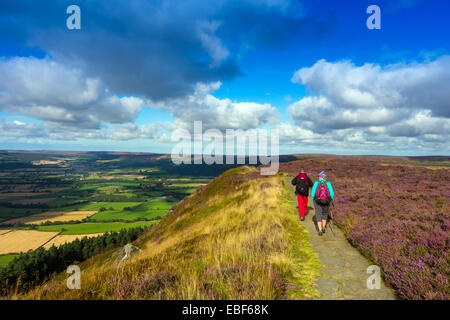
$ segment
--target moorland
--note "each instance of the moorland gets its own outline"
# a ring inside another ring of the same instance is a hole
[[[0,264],[2,296],[31,299],[312,299],[320,296],[314,285],[321,266],[308,241],[308,233],[295,216],[285,179],[303,169],[313,177],[322,170],[326,170],[335,190],[334,221],[351,244],[364,256],[382,269],[384,281],[400,299],[448,299],[450,202],[449,185],[450,157],[339,156],[315,154],[286,156],[281,158],[280,171],[276,176],[261,176],[255,165],[230,169],[225,165],[172,165],[170,156],[155,154],[96,152],[1,152],[0,157]],[[118,247],[131,241],[143,251],[138,257],[123,264],[119,275],[111,261]],[[64,285],[64,266],[78,262],[84,271],[82,290],[70,291]],[[23,273],[28,277],[27,283],[20,278]]]

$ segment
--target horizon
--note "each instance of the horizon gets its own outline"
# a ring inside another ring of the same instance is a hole
[[[0,149],[0,152],[23,153],[27,152],[30,153],[52,153],[56,154],[63,153],[107,153],[147,155],[171,155],[171,153],[150,152],[138,151],[124,151],[102,150],[68,150],[46,149],[28,149]],[[377,154],[356,154],[322,153],[310,153],[307,152],[303,153],[279,153],[278,156],[301,156],[306,155],[310,156],[314,155],[321,156],[346,156],[353,157],[351,156],[378,157],[421,157],[425,158],[434,157],[450,157],[449,155],[439,154],[415,155],[403,155]],[[248,153],[244,155],[236,154],[231,154],[236,157],[242,156],[249,157]],[[227,154],[215,154],[214,156],[220,157],[223,156],[227,156]],[[192,157],[196,155],[210,155],[206,153],[196,154],[192,153]],[[255,156],[261,156],[259,153]]]
[[[170,153],[175,144],[171,139],[175,129],[191,130],[195,121],[201,121],[205,130],[279,130],[279,154],[322,153],[353,155],[426,156],[433,154],[450,155],[450,43],[443,34],[450,29],[450,22],[446,17],[450,4],[439,0],[367,1],[305,1],[289,0],[210,3],[194,0],[175,2],[167,0],[143,1],[133,5],[115,0],[95,2],[85,0],[44,3],[37,1],[20,0],[0,3],[0,74],[0,149],[97,150],[102,148],[118,152]],[[380,9],[380,29],[369,29],[367,8],[375,3]],[[77,17],[66,11],[70,5],[77,5],[81,14]]]

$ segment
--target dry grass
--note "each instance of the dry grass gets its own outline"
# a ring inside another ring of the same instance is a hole
[[[12,230],[6,229],[2,230],[0,230],[0,235],[10,232]]]
[[[13,224],[17,223],[34,224],[39,224],[44,223],[48,221],[53,222],[57,222],[80,221],[83,219],[93,215],[98,211],[71,211],[69,212],[46,212],[33,215],[25,217],[13,219],[2,223],[5,224]]]
[[[65,160],[38,160],[40,161],[35,161],[31,164],[36,165],[56,165],[61,163]]]
[[[63,244],[71,242],[77,239],[81,239],[84,237],[89,237],[87,238],[96,237],[101,235],[104,233],[96,233],[92,234],[74,235],[59,235],[54,238],[48,242],[43,247],[47,249],[54,245],[57,247]]]
[[[82,290],[68,290],[64,284],[66,275],[61,274],[52,281],[19,298],[32,299],[276,299],[291,298],[308,299],[319,294],[313,287],[318,274],[319,264],[317,257],[308,245],[307,232],[293,213],[291,200],[282,176],[250,179],[255,169],[244,167],[230,170],[177,205],[174,211],[134,243],[143,250],[138,256],[119,267],[112,266],[113,258],[110,253],[95,257],[82,264]]]
[[[43,232],[32,230],[15,230],[5,234],[0,235],[0,254],[17,253],[21,252],[25,252],[36,249],[45,243],[58,234],[58,232]]]
[[[73,158],[60,158],[62,159],[54,160],[37,160],[32,162],[32,164],[37,166],[42,165],[57,165],[61,166],[62,165],[63,167],[68,166],[64,163],[70,161],[74,161],[77,159]]]

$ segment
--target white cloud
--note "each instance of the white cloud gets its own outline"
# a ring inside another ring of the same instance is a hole
[[[331,63],[324,60],[317,61],[312,67],[299,69],[294,75],[292,81],[305,85],[311,94],[291,104],[287,112],[296,125],[319,134],[326,134],[343,148],[367,146],[386,149],[389,145],[392,150],[404,147],[409,148],[434,148],[440,152],[449,149],[450,125],[450,56],[444,56],[430,62],[381,66],[367,63],[361,66],[356,66],[349,61]]]
[[[229,56],[229,52],[222,42],[215,34],[216,30],[220,27],[221,23],[218,21],[203,21],[198,23],[198,36],[200,40],[203,47],[210,56],[211,60],[210,67],[216,67]]]
[[[67,67],[53,61],[48,57],[43,59],[17,57],[9,59],[0,59],[0,109],[11,112],[26,115],[38,119],[63,123],[75,127],[98,128],[102,121],[117,123],[122,123],[135,119],[143,105],[144,100],[136,97],[122,97],[111,95],[99,79],[86,78],[79,70]]]
[[[18,138],[27,141],[31,138],[38,138],[54,140],[73,141],[80,139],[124,140],[143,139],[148,139],[157,142],[166,142],[170,141],[170,132],[174,127],[173,123],[154,122],[144,125],[138,125],[134,123],[130,123],[118,124],[110,126],[105,126],[99,129],[80,128],[76,130],[63,124],[55,122],[42,122],[38,124],[32,122],[28,123],[20,121],[13,121],[9,122],[4,119],[0,118],[0,136]]]
[[[168,99],[162,102],[148,102],[148,105],[169,111],[177,120],[177,125],[183,126],[189,128],[193,125],[194,121],[203,121],[203,128],[216,128],[220,130],[227,129],[242,129],[244,130],[256,128],[266,125],[274,124],[278,122],[279,114],[276,108],[267,103],[263,104],[252,102],[239,102],[228,99],[221,99],[214,97],[211,93],[217,90],[221,85],[220,81],[209,84],[197,84],[194,93],[181,98]]]
[[[330,138],[325,135],[315,133],[312,131],[299,126],[294,125],[286,122],[282,122],[274,127],[279,130],[279,135],[281,140],[280,143],[283,144],[309,144],[320,145],[325,142]]]
[[[155,141],[169,141],[169,132],[176,126],[191,127],[195,121],[203,121],[203,128],[234,129],[249,129],[271,124],[277,123],[279,115],[275,107],[268,104],[261,104],[253,102],[238,102],[214,97],[211,93],[220,88],[221,82],[205,83],[197,83],[194,93],[178,98],[170,98],[159,102],[155,102],[132,96],[119,96],[110,94],[108,89],[99,79],[87,78],[78,70],[69,68],[50,59],[22,58],[0,59],[0,110],[23,115],[44,121],[39,124],[1,121],[1,134],[5,136],[24,137],[41,137],[56,140],[75,140],[80,138],[121,140],[140,139],[151,139]],[[169,111],[175,118],[175,123],[161,123],[155,122],[145,125],[138,125],[133,123],[145,103]]]
[[[336,107],[348,109],[362,109],[385,108],[390,109],[407,108],[411,110],[431,110],[437,116],[450,117],[450,110],[448,103],[450,92],[450,56],[443,56],[432,62],[390,65],[382,67],[378,65],[367,63],[362,66],[356,66],[349,61],[345,61],[333,63],[323,60],[319,60],[311,68],[302,68],[294,74],[292,81],[303,84],[317,94],[325,96]]]
[[[146,139],[150,139],[154,141],[161,142],[166,142],[170,141],[170,137],[168,136],[167,132],[164,132],[164,127],[171,124],[165,125],[161,123],[157,122],[153,122],[146,125],[142,125],[140,126],[134,123],[121,124],[114,126],[113,131],[112,129],[108,135],[108,139],[119,140]]]
[[[170,141],[170,132],[177,127],[191,129],[194,121],[202,121],[204,130],[211,128],[245,130],[271,126],[279,129],[281,145],[316,148],[327,152],[331,147],[335,150],[373,150],[380,153],[386,150],[415,150],[442,154],[449,151],[450,121],[448,114],[450,59],[445,56],[434,61],[418,64],[382,66],[367,64],[359,67],[347,61],[332,63],[321,60],[309,68],[303,68],[296,72],[292,80],[305,85],[311,94],[291,104],[288,108],[288,114],[294,123],[279,122],[280,116],[276,108],[269,104],[216,98],[213,93],[221,87],[221,82],[197,83],[193,93],[180,97],[154,101],[138,97],[112,95],[100,80],[86,77],[79,71],[54,62],[50,59],[18,58],[0,60],[0,71],[3,76],[0,80],[0,109],[43,120],[39,123],[15,120],[9,122],[0,118],[0,136],[18,139],[28,143],[47,140],[58,141],[72,141],[83,139],[122,141],[145,139],[164,143]],[[174,118],[175,122],[152,122],[141,126],[133,122],[144,105],[169,111]]]

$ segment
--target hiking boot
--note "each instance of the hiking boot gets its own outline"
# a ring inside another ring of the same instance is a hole
[[[301,221],[305,221],[305,217],[300,217],[300,219]]]
[[[322,236],[322,231],[319,231],[318,234],[320,236]]]
[[[326,233],[326,229],[324,228],[322,231],[323,235],[324,234]]]

